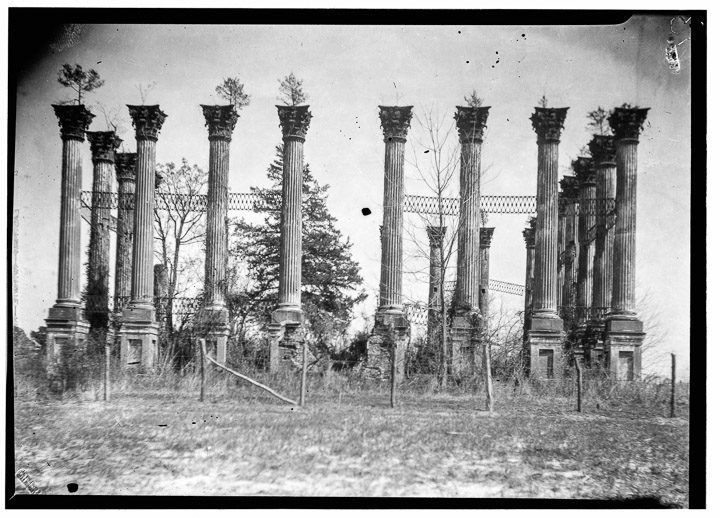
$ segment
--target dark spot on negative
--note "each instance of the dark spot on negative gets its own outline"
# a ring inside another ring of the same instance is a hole
[[[71,493],[77,492],[79,487],[77,483],[68,483],[67,486],[68,491]]]
[[[425,150],[424,153],[429,153],[429,150]]]
[[[366,207],[361,209],[361,213],[365,216],[367,216],[371,214],[371,210],[370,209]]]

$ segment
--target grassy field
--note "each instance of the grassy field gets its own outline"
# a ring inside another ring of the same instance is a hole
[[[110,402],[77,400],[43,401],[21,395],[15,401],[16,471],[23,467],[41,491],[48,494],[68,494],[68,483],[78,483],[78,494],[364,496],[599,498],[654,497],[672,506],[688,506],[688,443],[687,396],[680,394],[679,417],[667,418],[667,407],[646,396],[654,388],[612,390],[608,395],[588,391],[583,414],[576,413],[572,394],[565,389],[497,387],[496,413],[484,412],[484,395],[439,394],[401,388],[398,407],[390,410],[384,389],[342,392],[342,385],[325,382],[312,384],[307,406],[301,410],[281,403],[250,387],[221,382],[209,388],[205,402],[199,403],[195,386],[179,382],[171,389],[151,383],[141,386],[122,385]],[[27,492],[17,480],[17,492]]]

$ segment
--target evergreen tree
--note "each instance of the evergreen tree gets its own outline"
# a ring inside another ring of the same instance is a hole
[[[301,264],[302,304],[305,311],[311,345],[327,350],[332,347],[331,341],[345,330],[351,319],[354,306],[368,295],[357,291],[362,282],[358,263],[351,258],[351,242],[335,226],[337,219],[330,214],[327,207],[328,185],[320,185],[305,164],[303,171],[302,212],[302,255]],[[272,185],[267,188],[254,187],[250,189],[260,201],[255,210],[264,214],[264,223],[255,224],[240,220],[231,225],[233,243],[230,250],[231,260],[239,260],[245,266],[250,283],[244,290],[230,290],[229,305],[234,317],[254,321],[261,324],[269,321],[270,313],[276,304],[279,284],[280,230],[280,216],[283,158],[283,145],[277,145],[276,157],[268,169],[268,178]]]

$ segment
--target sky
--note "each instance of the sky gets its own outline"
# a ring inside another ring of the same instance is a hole
[[[144,102],[159,105],[168,115],[157,144],[157,162],[179,162],[182,157],[206,169],[208,162],[207,132],[199,104],[221,104],[214,87],[226,76],[239,76],[252,100],[242,111],[230,147],[230,191],[247,192],[251,186],[267,186],[266,170],[281,139],[276,109],[279,79],[293,71],[303,82],[313,116],[305,145],[305,159],[319,182],[330,184],[328,206],[343,234],[350,237],[369,298],[359,313],[373,314],[379,284],[384,148],[377,105],[413,105],[415,114],[408,137],[407,156],[422,155],[425,134],[419,122],[426,113],[451,126],[454,110],[474,88],[491,108],[482,153],[482,194],[535,195],[538,145],[529,118],[543,94],[552,107],[570,107],[560,143],[560,178],[591,136],[584,116],[598,105],[609,109],[625,102],[651,108],[638,150],[637,287],[638,309],[656,346],[652,362],[645,362],[645,372],[669,373],[669,352],[677,353],[680,377],[688,377],[690,310],[690,41],[679,46],[680,72],[671,73],[664,54],[670,27],[670,17],[637,17],[617,26],[342,26],[257,25],[251,26],[111,25],[81,26],[77,38],[57,42],[22,75],[17,92],[15,160],[15,324],[29,332],[41,326],[57,295],[57,261],[59,229],[61,144],[57,120],[50,105],[72,95],[55,80],[63,62],[96,68],[106,84],[88,97],[88,104],[100,103],[124,117],[124,150],[135,151],[134,135],[125,104],[141,104],[138,85],[154,84]],[[521,234],[527,215],[492,215],[487,225],[496,227],[490,253],[490,277],[523,285],[526,246]],[[423,301],[427,295],[426,241],[422,221],[417,215],[406,214],[404,294],[409,301]],[[406,194],[428,194],[415,166],[406,162]],[[495,295],[494,305],[507,311],[523,309],[522,296]],[[93,171],[87,142],[83,162],[83,190],[91,189]],[[91,130],[106,130],[102,114],[97,109]],[[674,22],[679,41],[689,34],[687,26]],[[89,227],[83,223],[83,246],[88,245]]]

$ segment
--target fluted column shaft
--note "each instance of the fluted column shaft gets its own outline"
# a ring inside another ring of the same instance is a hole
[[[121,142],[114,132],[88,132],[87,136],[91,146],[93,166],[93,186],[92,191],[90,236],[88,266],[87,304],[86,308],[92,329],[106,328],[109,317],[109,263],[111,210],[108,202],[112,184],[115,149]]]
[[[115,271],[115,312],[120,312],[127,304],[131,295],[132,259],[134,237],[134,206],[135,184],[136,153],[121,153],[116,155],[116,171],[118,182],[118,200]]]
[[[302,239],[302,179],[303,157],[303,140],[296,138],[284,138],[284,151],[281,220],[280,273],[279,306],[300,308]]]
[[[481,227],[478,232],[479,236],[479,304],[480,314],[486,319],[489,314],[489,259],[490,255],[489,251],[494,231],[494,227]]]
[[[81,267],[80,198],[82,173],[81,158],[81,147],[82,139],[70,138],[63,138],[63,147],[61,191],[60,236],[60,249],[58,271],[58,304],[73,306],[79,306],[80,302],[81,280]]]
[[[428,306],[428,336],[432,342],[437,338],[439,331],[439,327],[442,321],[441,308],[442,297],[444,296],[444,292],[442,284],[442,253],[443,241],[446,227],[438,227],[428,226],[427,231],[429,239],[429,283]]]
[[[635,316],[636,219],[637,140],[631,139],[622,139],[617,142],[617,172],[616,217],[614,241],[612,307],[612,314]]]
[[[578,319],[583,320],[587,317],[587,313],[592,304],[592,277],[594,250],[594,243],[591,239],[595,224],[595,197],[596,189],[594,177],[594,172],[590,168],[589,159],[583,160],[582,171],[576,171],[580,180],[579,200],[580,210],[578,225],[579,248],[577,280],[577,297],[576,304],[578,312]]]
[[[598,200],[597,225],[593,274],[593,300],[592,305],[597,308],[604,308],[607,312],[612,302],[613,252],[614,226],[610,226],[611,218],[608,213],[615,199],[616,188],[615,149],[612,135],[594,135],[589,145],[591,153],[596,165],[596,196]]]
[[[217,307],[224,308],[226,304],[226,275],[228,256],[228,237],[227,220],[228,198],[229,156],[229,141],[222,138],[210,139],[210,161],[208,187],[205,277],[206,288],[206,304]]]
[[[81,275],[81,232],[80,199],[82,176],[81,145],[84,141],[84,134],[94,116],[81,105],[53,105],[61,129],[62,147],[60,223],[59,236],[58,283],[57,306],[80,307]]]
[[[557,281],[557,289],[558,299],[560,306],[563,306],[563,302],[562,298],[565,280],[565,242],[567,210],[567,201],[560,192],[559,197],[559,201],[558,236],[558,242]]]
[[[559,140],[544,140],[538,142],[537,212],[535,268],[533,302],[533,316],[557,316],[557,286],[555,279],[557,264],[557,221],[558,217],[557,192],[558,150]]]
[[[156,142],[148,139],[137,139],[137,176],[135,194],[134,235],[132,279],[131,292],[132,306],[153,308],[153,233],[154,211],[154,195],[156,152]]]
[[[614,225],[609,227],[610,219],[607,215],[610,204],[615,198],[615,166],[603,164],[598,170],[597,189],[596,197],[601,201],[601,211],[598,215],[593,275],[593,307],[609,308],[612,300],[613,254]]]
[[[461,307],[478,307],[480,302],[479,292],[480,278],[480,264],[479,229],[482,224],[480,201],[481,141],[461,143],[460,188],[456,290],[456,303]]]
[[[403,246],[403,212],[404,190],[404,161],[405,139],[394,138],[385,142],[385,159],[383,228],[381,254],[380,306],[387,309],[402,309],[402,268]]]
[[[532,218],[530,222],[530,226],[523,230],[523,234],[526,244],[526,263],[525,286],[525,307],[526,317],[531,313],[532,306],[534,279],[535,247],[535,218]]]

